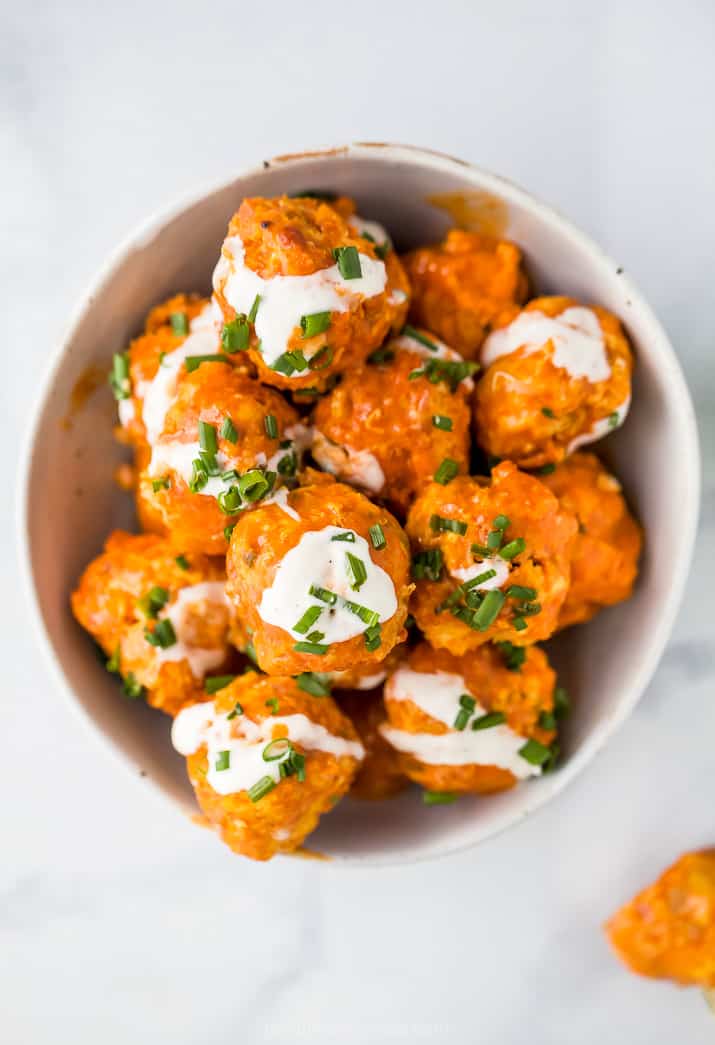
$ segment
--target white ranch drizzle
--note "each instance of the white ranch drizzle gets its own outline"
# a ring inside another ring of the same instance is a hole
[[[276,504],[283,512],[296,521],[300,521],[300,517],[297,511],[290,506],[288,502],[289,491],[285,486],[278,489],[268,497],[264,498],[260,503],[262,507],[271,504]]]
[[[321,529],[304,533],[296,545],[290,549],[277,566],[272,585],[264,590],[257,612],[265,622],[281,628],[300,642],[307,637],[293,628],[310,607],[320,607],[321,613],[310,629],[324,633],[321,642],[328,644],[346,641],[365,632],[368,625],[344,605],[345,599],[376,612],[381,623],[391,619],[398,607],[394,585],[389,574],[373,562],[367,540],[355,533],[353,542],[331,539],[350,530],[328,525]],[[348,571],[348,552],[361,560],[368,576],[358,590],[351,589]],[[339,597],[335,605],[331,606],[308,593],[312,585],[326,589]]]
[[[387,676],[387,672],[384,670],[360,677],[356,680],[352,680],[352,672],[347,671],[337,671],[329,673],[332,685],[339,689],[346,688],[362,691],[366,691],[376,688],[383,683]]]
[[[314,458],[324,470],[374,494],[378,494],[385,486],[385,475],[377,458],[368,450],[358,450],[336,443],[325,436],[318,429],[314,429],[311,451]]]
[[[185,631],[187,610],[198,603],[208,601],[228,606],[224,581],[207,581],[183,588],[178,593],[174,602],[160,614],[160,618],[170,619],[178,641],[168,648],[155,647],[156,657],[159,662],[177,661],[186,660],[195,678],[202,679],[207,672],[220,665],[226,657],[227,645],[211,648],[201,648],[188,643]]]
[[[207,782],[218,794],[226,795],[248,790],[265,776],[271,777],[276,783],[280,782],[280,760],[264,761],[263,751],[271,739],[276,726],[284,726],[292,742],[306,750],[319,750],[337,757],[351,757],[360,761],[364,756],[364,748],[359,742],[335,736],[318,723],[300,713],[283,716],[272,716],[257,724],[243,714],[228,720],[228,713],[217,713],[214,702],[207,702],[182,709],[174,720],[171,733],[172,745],[184,757],[193,754],[205,745],[207,749]],[[216,766],[228,761],[227,769],[219,770]]]
[[[474,563],[467,567],[450,570],[451,575],[463,583],[467,582],[486,572],[494,570],[497,575],[473,586],[474,590],[489,590],[501,588],[508,579],[510,574],[509,564],[502,558],[498,557],[489,557]]]
[[[618,428],[623,424],[629,412],[631,401],[630,395],[619,407],[606,417],[595,421],[590,430],[577,436],[568,443],[566,453],[570,454],[582,446],[599,440]]]
[[[555,317],[549,317],[538,311],[523,311],[506,327],[493,331],[485,340],[482,350],[482,364],[486,367],[502,356],[521,349],[527,354],[539,351],[551,340],[552,346],[552,362],[557,367],[565,369],[573,379],[585,378],[593,383],[607,380],[611,373],[602,330],[597,315],[589,308],[574,305]]]
[[[527,740],[505,724],[475,731],[471,727],[474,720],[487,712],[475,695],[470,692],[462,676],[441,671],[425,673],[402,667],[392,675],[386,686],[386,699],[399,701],[410,700],[429,716],[449,727],[449,732],[442,734],[410,733],[387,724],[381,725],[380,731],[387,741],[399,751],[413,755],[420,762],[437,765],[492,765],[509,771],[519,779],[539,775],[542,769],[518,755]],[[460,709],[459,698],[464,694],[472,696],[476,704],[465,730],[454,730],[454,722]]]
[[[243,241],[239,236],[231,236],[224,241],[221,255],[213,274],[214,289],[222,292],[227,302],[238,312],[248,314],[258,294],[260,301],[254,325],[256,334],[261,342],[261,353],[267,365],[271,366],[288,348],[288,342],[299,325],[302,316],[326,311],[345,312],[355,308],[360,300],[381,294],[385,289],[387,278],[384,262],[359,253],[362,276],[345,280],[336,264],[306,276],[276,276],[265,280],[246,265]]]
[[[376,221],[363,218],[356,214],[352,214],[346,221],[360,235],[366,234],[374,240],[375,244],[379,246],[390,243],[390,238],[388,232],[382,224]]]
[[[430,333],[425,335],[430,342],[436,346],[435,350],[429,349],[425,344],[408,333],[403,332],[389,341],[386,348],[396,350],[404,350],[427,359],[440,359],[448,361],[463,362],[463,358],[458,352]],[[460,383],[459,387],[470,393],[474,387],[474,382],[471,377],[467,376]]]

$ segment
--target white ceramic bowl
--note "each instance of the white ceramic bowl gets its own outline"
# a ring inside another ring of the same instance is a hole
[[[228,219],[244,195],[269,195],[324,187],[357,197],[360,213],[385,223],[400,249],[438,239],[450,222],[445,212],[428,201],[436,194],[462,194],[461,212],[495,225],[522,247],[535,288],[603,305],[621,317],[634,344],[637,359],[633,407],[625,426],[607,440],[607,452],[648,535],[638,590],[630,601],[567,633],[551,646],[561,677],[573,697],[574,708],[565,731],[563,764],[556,773],[491,798],[465,798],[450,807],[425,808],[415,790],[378,805],[344,800],[311,838],[308,845],[341,860],[392,863],[443,854],[476,844],[542,806],[580,772],[632,710],[657,665],[679,605],[691,557],[698,508],[699,456],[692,404],[679,366],[664,330],[626,274],[578,229],[513,184],[458,160],[412,147],[361,144],[271,160],[150,220],[115,252],[80,303],[65,341],[58,348],[34,418],[22,477],[20,538],[39,636],[55,667],[60,689],[132,772],[144,771],[147,782],[191,813],[196,810],[182,759],[171,750],[167,717],[121,698],[116,680],[104,671],[89,640],[70,615],[69,594],[85,564],[97,553],[111,528],[133,525],[130,499],[115,488],[111,475],[126,453],[113,441],[114,403],[104,380],[78,409],[95,373],[107,370],[111,353],[125,346],[152,305],[178,290],[207,290]]]

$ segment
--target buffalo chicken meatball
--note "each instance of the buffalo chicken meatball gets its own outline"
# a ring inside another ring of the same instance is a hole
[[[454,229],[449,231],[442,244],[417,248],[402,259],[412,287],[411,316],[415,322],[435,332],[468,359],[477,359],[479,349],[494,322],[498,321],[503,312],[526,299],[528,284],[522,268],[521,250],[512,243],[490,238],[477,233]]]
[[[571,555],[571,583],[558,620],[559,628],[591,619],[602,607],[617,604],[630,596],[637,573],[638,560],[642,544],[642,530],[629,511],[619,481],[607,471],[595,455],[578,451],[541,480],[558,498],[562,506],[576,516],[579,530],[573,541]]]
[[[188,773],[202,812],[231,850],[259,861],[295,850],[316,826],[321,815],[329,810],[348,789],[365,752],[352,725],[330,697],[315,698],[303,692],[292,678],[268,677],[250,671],[217,692],[214,700],[186,707],[174,721],[171,739],[176,750],[187,758]]]
[[[182,381],[152,448],[151,459],[140,480],[140,499],[153,504],[174,542],[184,549],[219,555],[227,550],[227,534],[238,516],[296,474],[308,436],[295,410],[274,390],[266,387],[237,370],[204,363]]]
[[[430,644],[462,654],[491,640],[508,640],[521,646],[546,639],[554,632],[569,585],[571,545],[578,526],[573,514],[560,506],[556,497],[537,479],[519,471],[512,462],[503,462],[493,470],[491,480],[461,475],[444,486],[433,482],[417,499],[409,512],[406,529],[414,547],[413,572],[416,586],[410,608]]]
[[[540,774],[553,760],[556,719],[554,712],[555,675],[542,651],[534,646],[516,651],[522,655],[514,658],[516,647],[487,645],[462,657],[422,644],[414,648],[385,685],[385,705],[389,723],[380,727],[383,736],[399,754],[399,767],[409,778],[432,792],[493,792],[512,787],[520,780]]]
[[[404,626],[409,592],[409,550],[406,536],[393,516],[348,486],[330,481],[320,481],[285,493],[281,502],[258,507],[240,518],[233,532],[227,560],[229,598],[250,633],[259,667],[271,674],[295,675],[305,671],[341,671],[361,664],[378,666],[406,633]]]
[[[521,467],[534,468],[561,460],[582,445],[596,441],[623,423],[630,405],[632,353],[618,318],[600,307],[587,308],[564,296],[533,299],[519,314],[512,313],[507,322],[492,332],[483,345],[481,359],[485,372],[475,391],[475,426],[477,441],[489,455],[511,459]]]
[[[324,389],[336,375],[361,363],[384,339],[388,332],[401,326],[406,315],[409,285],[398,259],[391,251],[384,261],[382,249],[352,226],[327,202],[311,198],[246,198],[231,221],[214,274],[214,289],[225,319],[222,337],[226,352],[246,350],[262,382],[289,390]]]
[[[672,980],[681,985],[694,985],[715,990],[715,848],[683,855],[656,882],[645,889],[615,914],[606,925],[606,931],[613,948],[624,963],[634,972],[647,977]]]
[[[340,708],[349,718],[356,730],[365,749],[365,756],[350,789],[351,797],[367,800],[380,800],[391,797],[404,790],[408,783],[408,779],[400,768],[398,752],[385,740],[380,730],[387,720],[381,688],[370,692],[345,692],[338,694],[337,699]]]
[[[103,553],[88,565],[71,599],[74,616],[109,656],[108,668],[122,675],[126,694],[134,698],[146,694],[147,703],[173,715],[183,706],[202,697],[206,676],[227,670],[234,656],[229,645],[230,612],[225,596],[225,580],[222,567],[202,555],[181,555],[167,540],[154,534],[134,535],[118,531],[109,536]]]
[[[314,413],[312,455],[321,466],[343,480],[387,501],[397,513],[404,515],[415,496],[433,480],[468,472],[470,411],[466,396],[471,384],[467,374],[472,367],[427,334],[407,327],[407,332],[376,352],[374,360],[349,372],[330,394],[319,401]],[[436,372],[440,378],[434,382],[430,376]]]

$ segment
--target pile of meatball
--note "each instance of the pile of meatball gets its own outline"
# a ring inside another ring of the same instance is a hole
[[[101,647],[127,698],[141,699],[172,717],[172,744],[183,757],[205,820],[234,851],[259,860],[296,850],[341,798],[385,799],[416,783],[427,806],[507,789],[552,769],[558,756],[557,732],[568,702],[540,643],[631,595],[642,535],[627,506],[618,480],[594,454],[581,450],[624,422],[630,399],[632,353],[618,318],[603,309],[560,296],[529,298],[529,283],[516,244],[454,229],[441,242],[398,256],[384,227],[356,215],[353,200],[310,192],[297,197],[245,198],[230,221],[213,276],[213,297],[181,293],[152,309],[141,334],[113,358],[110,383],[118,404],[117,437],[134,452],[116,478],[135,497],[140,533],[114,532],[81,577],[71,602],[75,617]]]

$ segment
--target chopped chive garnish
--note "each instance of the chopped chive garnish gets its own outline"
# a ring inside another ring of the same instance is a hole
[[[526,741],[526,743],[519,749],[518,754],[528,762],[533,765],[542,765],[549,760],[552,754],[551,749],[532,738]]]
[[[343,278],[348,280],[362,277],[361,263],[358,251],[355,246],[336,247],[333,251],[333,255],[336,261],[338,269]]]
[[[518,616],[513,619],[512,624],[513,628],[517,631],[521,631],[525,630],[528,626],[523,616]]]
[[[309,589],[309,594],[329,605],[335,605],[338,597],[334,592],[317,585],[311,585]]]
[[[321,697],[329,696],[331,692],[330,675],[321,673],[308,672],[304,672],[296,676],[296,683],[300,689],[314,696]]]
[[[219,431],[219,436],[232,444],[236,444],[238,440],[237,431],[230,417],[226,415],[222,422]]]
[[[258,469],[252,469],[242,475],[238,481],[238,488],[241,495],[244,499],[250,503],[254,503],[258,501],[268,494],[272,488],[275,481],[275,473],[271,472],[264,472]]]
[[[296,371],[301,372],[308,368],[308,363],[302,351],[300,350],[294,350],[280,355],[270,367],[275,371],[290,377]]]
[[[243,708],[240,702],[236,702],[233,707],[231,711],[227,714],[227,720],[232,720],[238,716],[243,714]],[[249,670],[253,670],[251,667]]]
[[[248,348],[250,335],[250,330],[246,315],[240,314],[224,325],[221,335],[221,343],[225,352],[232,354],[240,351],[244,351]]]
[[[343,605],[349,611],[360,618],[369,627],[373,627],[379,623],[379,613],[361,605],[348,600],[344,600]]]
[[[314,630],[309,633],[306,637],[307,641],[315,643],[321,643],[325,637],[324,633],[318,630]]]
[[[177,639],[173,625],[170,619],[166,618],[157,622],[153,631],[145,627],[144,636],[147,642],[152,646],[166,649],[176,644]]]
[[[465,693],[460,695],[459,702],[460,707],[470,712],[473,712],[476,706],[476,700],[469,694]]]
[[[215,764],[215,771],[224,771],[230,768],[230,750],[224,750],[219,752],[218,752]]]
[[[539,714],[538,721],[539,728],[549,731],[556,729],[556,719],[554,713],[549,711],[543,711]]]
[[[159,586],[154,586],[144,595],[137,601],[137,606],[144,615],[156,620],[160,610],[165,606],[169,598],[169,593],[167,589]]]
[[[265,706],[271,708],[271,715],[277,715],[279,711],[279,702],[278,697],[275,696],[268,699],[264,702]]]
[[[207,676],[204,680],[204,687],[206,692],[210,694],[214,694],[227,686],[237,678],[236,674],[228,674],[217,676]]]
[[[365,645],[369,651],[374,651],[381,646],[381,625],[378,623],[367,628],[364,633]]]
[[[408,631],[416,625],[416,620],[412,614],[408,614],[405,620],[405,627]]]
[[[500,530],[491,530],[487,538],[487,547],[489,550],[490,555],[495,551],[496,551],[500,548],[503,538],[503,532]]]
[[[169,476],[164,476],[152,480],[152,490],[156,493],[163,489],[169,489],[171,485],[171,480]]]
[[[109,376],[109,382],[116,400],[118,401],[126,399],[131,396],[131,381],[129,375],[129,354],[125,352],[123,353],[114,353],[112,359],[112,369]]]
[[[134,673],[130,672],[124,677],[122,684],[122,689],[125,695],[131,699],[141,699],[145,694],[145,688],[135,677]]]
[[[310,606],[305,612],[294,626],[292,630],[303,635],[307,634],[318,619],[322,612],[322,608],[318,606]]]
[[[119,673],[120,669],[120,645],[118,644],[108,660],[106,662],[106,670],[111,673]]]
[[[535,470],[535,474],[542,476],[553,474],[557,466],[553,463],[548,463]]]
[[[331,313],[327,311],[301,316],[300,323],[303,338],[310,338],[326,331],[331,326]]]
[[[472,554],[478,556],[482,558],[487,558],[491,557],[491,549],[483,545],[475,543],[471,545],[470,550]]]
[[[235,521],[234,523],[227,524],[223,531],[224,537],[227,542],[230,542],[233,531],[236,525]]]
[[[315,642],[307,641],[302,641],[294,644],[294,651],[304,653],[318,655],[323,655],[327,653],[329,646]]]
[[[273,790],[276,786],[276,781],[270,776],[266,775],[258,780],[247,792],[249,799],[254,803],[260,800]]]
[[[380,364],[388,362],[394,359],[394,350],[384,346],[373,351],[367,358],[367,362],[371,364]]]
[[[502,656],[506,668],[511,671],[519,671],[524,663],[526,656],[526,649],[520,646],[516,646],[507,640],[495,643]],[[516,620],[512,623],[516,626]]]
[[[458,796],[454,793],[448,792],[430,791],[426,790],[422,792],[422,803],[429,806],[437,805],[450,804],[456,801]]]
[[[290,198],[312,198],[323,201],[329,202],[333,202],[338,199],[338,194],[331,191],[319,189],[306,189],[301,191],[289,194]]]
[[[483,715],[473,721],[471,728],[476,731],[491,728],[505,723],[506,718],[503,712],[491,712]]]
[[[505,601],[505,595],[500,591],[495,589],[487,592],[481,605],[475,612],[473,620],[475,630],[486,631],[496,619]]]
[[[518,585],[512,585],[507,588],[505,593],[507,597],[515,599],[519,601],[527,601],[535,599],[537,594],[536,590],[530,587]]]
[[[619,411],[614,411],[609,415],[608,420],[608,428],[613,429],[617,427],[619,423]]]
[[[440,548],[433,548],[420,552],[412,558],[412,575],[414,579],[426,579],[434,581],[439,581],[441,577],[443,566],[443,554]]]
[[[285,477],[291,477],[295,476],[298,468],[298,460],[296,454],[291,451],[280,458],[276,465],[278,473]]]
[[[508,561],[513,559],[524,551],[526,546],[526,541],[522,538],[517,538],[502,547],[499,551],[500,557]]]
[[[382,526],[378,523],[369,527],[369,534],[372,545],[377,551],[385,547],[387,543]]]
[[[561,719],[567,715],[570,709],[570,699],[565,687],[557,686],[554,692],[554,713],[557,719]]]
[[[438,352],[438,346],[431,340],[411,325],[405,325],[401,333],[406,336],[416,341],[433,352]]]
[[[262,751],[262,757],[264,761],[269,762],[281,760],[288,755],[294,750],[291,740],[287,737],[281,737],[270,741]]]
[[[523,603],[519,608],[519,610],[522,616],[533,616],[538,615],[541,611],[541,604],[537,602]]]
[[[552,409],[547,407],[542,407],[541,410],[542,414],[548,418],[554,419],[556,415]]]
[[[199,443],[201,450],[210,455],[215,455],[218,451],[217,435],[215,426],[200,419],[198,425]]]
[[[257,294],[254,300],[250,310],[247,317],[249,323],[255,324],[256,318],[261,300],[261,295]]]
[[[220,492],[217,496],[217,503],[220,510],[227,515],[232,515],[237,513],[241,509],[242,499],[238,487],[232,484],[229,488]]]
[[[443,415],[432,415],[432,422],[433,426],[441,430],[448,431],[452,431],[453,425],[452,419],[450,417]]]
[[[175,312],[170,314],[170,323],[173,333],[178,336],[184,336],[188,334],[189,330],[189,323],[187,315],[182,312]]]
[[[450,481],[456,477],[459,471],[459,466],[457,462],[449,458],[445,458],[440,464],[434,475],[434,481],[443,485],[447,485]]]
[[[462,591],[469,592],[474,588],[497,576],[496,570],[491,568],[466,581],[460,586]]]
[[[461,535],[466,534],[468,527],[466,523],[457,520],[449,519],[433,514],[430,519],[430,528],[436,532],[452,532]]]
[[[332,362],[334,357],[334,351],[331,346],[325,345],[309,359],[308,365],[311,371],[317,371],[322,370],[329,366]]]
[[[347,551],[346,556],[346,568],[351,588],[354,590],[359,591],[361,587],[367,579],[367,570],[363,561],[352,553]]]
[[[218,354],[205,354],[201,355],[187,356],[185,360],[185,367],[187,372],[192,373],[203,363],[207,362],[212,363],[222,363],[230,366],[229,360],[224,355]]]
[[[278,435],[278,426],[276,418],[273,414],[268,414],[264,416],[264,428],[268,437],[275,439]]]
[[[341,533],[331,537],[331,541],[343,541],[351,543],[354,543],[356,539],[355,533],[352,531],[345,531]]]
[[[503,514],[499,514],[494,518],[493,523],[494,528],[503,531],[510,525],[510,521],[508,517]]]
[[[458,712],[453,724],[453,728],[459,731],[463,731],[466,727],[469,721],[470,716],[470,712],[463,708],[461,708]]]
[[[452,393],[455,392],[461,381],[475,373],[480,368],[477,363],[465,361],[450,361],[442,359],[431,358],[426,360],[422,367],[412,371],[409,375],[409,381],[424,376],[434,385],[442,381],[448,384]]]

